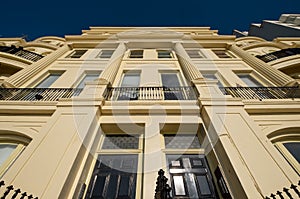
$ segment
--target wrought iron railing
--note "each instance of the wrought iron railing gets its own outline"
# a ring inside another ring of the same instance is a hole
[[[223,93],[225,95],[231,95],[231,96],[240,98],[245,99],[260,99],[258,100],[267,99],[279,99],[296,98],[300,98],[300,88],[298,87],[220,87],[220,89]]]
[[[13,46],[0,46],[0,52],[3,52],[15,55],[31,61],[35,62],[43,58],[43,56],[33,52],[29,51],[23,49],[23,47],[18,47],[11,45]]]
[[[155,195],[154,198],[157,199],[172,199],[171,194],[170,196],[171,188],[167,183],[168,179],[164,176],[164,172],[161,168],[158,172],[158,175],[156,183]]]
[[[278,59],[299,54],[300,54],[300,48],[287,48],[289,49],[284,49],[277,51],[273,52],[263,55],[257,55],[256,57],[267,63],[268,62]]]
[[[190,87],[186,86],[187,87],[113,87],[107,88],[106,92],[104,96],[107,100],[162,100],[196,100],[197,98],[196,92],[194,87]]]
[[[300,184],[300,179],[298,182],[298,185],[292,184],[289,186],[285,187],[281,190],[279,190],[275,192],[270,194],[270,196],[266,196],[265,199],[274,199],[278,198],[283,199],[293,199],[300,198],[300,188],[299,190]]]
[[[56,101],[61,98],[70,98],[73,96],[77,96],[81,93],[82,89],[70,88],[0,88],[0,100],[10,101]]]
[[[32,196],[34,195],[26,192],[25,192],[18,188],[16,188],[12,185],[8,185],[10,186],[7,186],[5,191],[2,196],[1,199],[17,199],[15,198],[24,199],[26,198],[31,199],[38,199],[38,197]],[[5,184],[6,185],[4,181],[0,181],[0,189],[4,188]]]

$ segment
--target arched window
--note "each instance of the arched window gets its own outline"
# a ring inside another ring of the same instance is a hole
[[[25,136],[18,134],[14,132],[6,132],[0,131],[0,176],[2,176],[16,159],[21,153],[25,148],[27,146],[31,139]]]
[[[299,131],[300,133],[300,128],[292,128],[288,129],[285,129],[277,131],[268,136],[271,140],[272,142],[292,167],[300,174],[300,136]]]
[[[300,140],[286,140],[284,141],[280,141],[275,143],[275,145],[277,148],[289,163],[300,175]]]

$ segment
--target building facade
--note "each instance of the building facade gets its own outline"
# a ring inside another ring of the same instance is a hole
[[[162,184],[167,183],[170,187],[170,198],[202,198],[238,199],[249,198],[299,198],[300,150],[300,91],[298,86],[300,77],[300,37],[280,38],[270,42],[257,37],[237,38],[231,35],[221,35],[207,27],[130,28],[126,27],[91,27],[80,35],[68,35],[64,38],[54,37],[42,37],[30,42],[17,38],[0,38],[0,139],[0,195],[4,198],[41,198],[45,199],[64,198],[144,199],[163,198],[160,194],[167,190]],[[162,169],[169,181],[164,181],[163,172],[157,173]]]
[[[234,30],[232,33],[238,37],[249,36],[253,36],[262,38],[270,41],[278,37],[299,37],[300,35],[300,14],[282,14],[278,20],[263,20],[262,23],[252,23],[249,28],[249,31],[244,31]]]

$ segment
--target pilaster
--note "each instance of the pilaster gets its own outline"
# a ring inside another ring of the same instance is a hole
[[[263,75],[269,80],[274,83],[278,86],[292,86],[298,83],[294,80],[294,79],[280,71],[276,69],[259,59],[247,52],[235,45],[231,45],[228,50],[230,50],[236,54],[241,58],[249,65],[257,71]]]
[[[178,59],[179,62],[181,66],[183,71],[188,78],[188,79],[192,81],[193,80],[203,79],[203,77],[199,70],[195,67],[189,57],[181,43],[177,42],[176,44],[175,42],[175,51],[177,55]]]
[[[68,45],[64,45],[57,50],[48,55],[47,56],[32,64],[15,74],[8,78],[3,84],[7,87],[20,87],[27,81],[33,78],[37,74],[47,67],[56,60],[69,50],[69,49]]]
[[[119,69],[119,67],[121,63],[123,56],[126,50],[126,47],[124,43],[123,42],[119,44],[117,48],[114,52],[108,64],[107,65],[106,69],[101,73],[100,78],[100,79],[105,80],[111,84],[112,84],[114,80]]]

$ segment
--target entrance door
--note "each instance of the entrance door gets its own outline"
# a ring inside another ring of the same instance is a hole
[[[172,191],[172,195],[174,199],[213,199],[217,198],[213,184],[212,177],[209,170],[208,166],[204,157],[204,155],[167,155],[167,159],[169,164],[169,169]]]
[[[138,155],[99,155],[98,159],[96,163],[90,183],[89,188],[86,195],[86,199],[135,199],[136,185]]]

